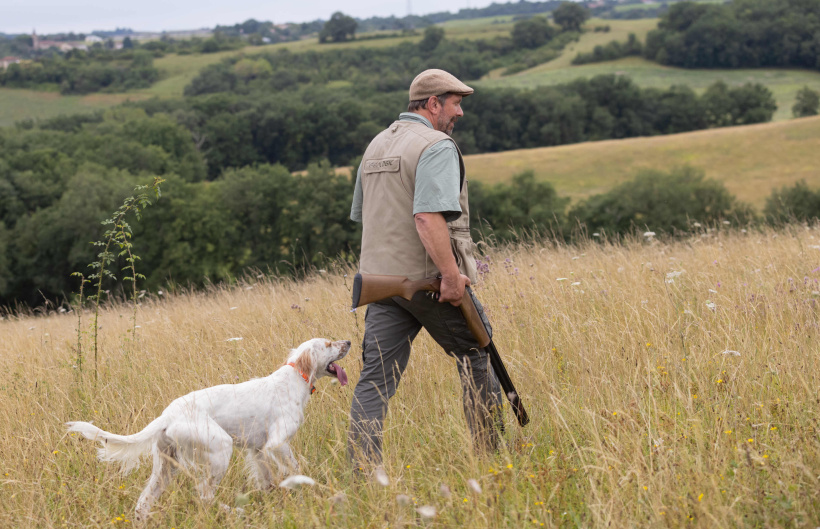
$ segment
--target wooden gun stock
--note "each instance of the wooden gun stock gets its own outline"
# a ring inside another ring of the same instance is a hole
[[[412,281],[405,277],[386,275],[369,275],[355,274],[352,296],[352,307],[355,308],[390,297],[399,296],[407,300],[411,300],[414,294],[420,290],[439,293],[441,282],[440,278],[429,278]],[[491,364],[500,384],[512,406],[517,419],[521,426],[525,426],[529,421],[528,415],[509,376],[498,352],[473,300],[469,287],[467,287],[459,307],[471,333],[481,348],[487,348]]]

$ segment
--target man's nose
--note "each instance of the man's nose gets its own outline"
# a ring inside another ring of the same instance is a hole
[[[457,110],[456,114],[459,118],[460,117],[464,115],[462,108],[460,106],[456,108],[458,109]]]

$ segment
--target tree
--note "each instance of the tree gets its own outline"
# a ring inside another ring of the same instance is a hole
[[[340,12],[335,12],[324,26],[319,36],[320,43],[323,43],[330,39],[334,42],[342,42],[355,37],[355,32],[358,25],[355,19]]]
[[[577,3],[568,1],[561,4],[553,11],[553,19],[555,23],[562,27],[563,31],[580,31],[582,25],[590,16],[589,10],[583,6]]]
[[[132,39],[128,36],[126,36],[123,40],[122,44],[122,48],[125,49],[130,49],[134,48],[134,45]]]
[[[549,25],[548,21],[543,17],[536,16],[516,22],[513,29],[512,34],[513,45],[517,48],[537,48],[545,44],[554,37],[555,31],[553,27]]]
[[[445,33],[443,28],[436,26],[430,26],[425,29],[423,40],[419,44],[419,49],[424,53],[431,53],[439,44],[443,40]]]
[[[811,90],[807,85],[797,93],[795,104],[792,108],[793,114],[796,117],[804,117],[817,115],[820,111],[820,95],[817,91]]]

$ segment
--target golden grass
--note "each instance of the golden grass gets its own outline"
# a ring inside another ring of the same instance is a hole
[[[386,467],[392,483],[387,487],[352,480],[345,457],[345,433],[352,390],[322,380],[307,409],[306,423],[293,442],[304,472],[318,481],[316,488],[294,493],[252,491],[237,458],[219,489],[217,500],[231,505],[248,500],[243,517],[197,501],[190,480],[181,475],[156,505],[150,527],[424,527],[414,505],[436,507],[435,527],[765,527],[802,526],[820,518],[816,392],[820,378],[817,299],[818,229],[795,227],[787,231],[706,232],[669,244],[645,241],[572,247],[538,246],[491,250],[490,271],[477,291],[494,321],[495,339],[533,421],[520,430],[508,415],[507,448],[485,459],[472,454],[462,414],[455,365],[422,334],[386,423]],[[129,334],[129,307],[108,308],[101,319],[100,383],[94,388],[87,355],[82,382],[75,367],[76,321],[74,314],[13,318],[0,322],[0,491],[0,527],[125,527],[150,470],[147,465],[125,478],[112,465],[96,462],[93,443],[64,434],[64,420],[92,420],[105,429],[122,433],[140,430],[174,398],[194,389],[266,375],[281,364],[289,348],[315,335],[362,341],[363,315],[348,312],[349,282],[334,270],[300,283],[254,280],[197,294],[151,297],[138,310],[136,340]],[[361,366],[357,346],[343,363],[355,384]],[[471,492],[465,484],[474,477],[483,491]],[[409,507],[397,504],[397,494],[411,497]],[[453,491],[449,499],[438,492],[442,482]]]
[[[817,154],[820,150],[820,116],[758,125],[715,129],[663,136],[594,142],[466,156],[467,175],[470,179],[491,183],[506,181],[519,172],[532,168],[537,178],[551,182],[559,193],[577,199],[609,190],[619,183],[633,179],[641,169],[656,169],[666,171],[675,166],[690,165],[704,169],[707,177],[724,182],[729,191],[742,200],[761,207],[773,189],[805,180],[813,187],[820,186],[820,169],[817,164]]]

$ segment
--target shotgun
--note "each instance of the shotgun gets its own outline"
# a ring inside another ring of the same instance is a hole
[[[486,348],[489,354],[491,365],[505,393],[511,404],[520,425],[525,427],[529,422],[529,418],[497,350],[492,340],[492,329],[480,303],[471,288],[467,285],[460,307],[469,329],[481,348]],[[355,274],[352,296],[352,307],[355,308],[391,297],[399,296],[409,301],[417,291],[424,291],[438,293],[440,289],[441,278],[427,278],[414,281],[402,276],[364,274]]]

